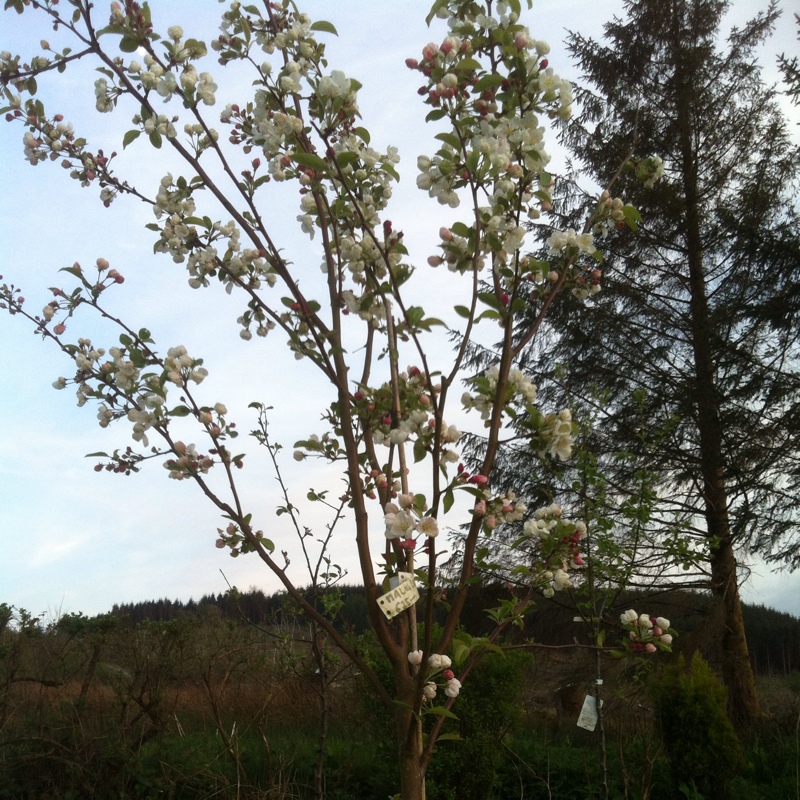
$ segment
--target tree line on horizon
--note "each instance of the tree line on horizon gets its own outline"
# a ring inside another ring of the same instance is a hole
[[[171,621],[187,616],[202,619],[205,614],[220,615],[228,622],[289,629],[304,626],[303,617],[296,612],[285,593],[279,592],[268,594],[257,588],[246,590],[204,594],[197,601],[163,598],[127,603],[115,603],[108,614],[97,615],[88,619],[116,617],[133,626],[149,621]],[[800,617],[762,605],[745,603],[741,606],[752,668],[755,675],[784,675],[800,669]],[[658,594],[658,601],[681,634],[676,641],[675,650],[690,655],[697,648],[707,656],[711,655],[703,631],[710,612],[711,600],[708,593],[682,590]],[[575,605],[562,599],[541,603],[536,613],[527,617],[523,629],[514,631],[507,637],[510,644],[530,642],[535,652],[536,644],[566,646],[581,638],[581,628],[574,623]],[[362,589],[356,585],[342,585],[335,590],[340,602],[334,622],[343,631],[357,635],[363,634],[369,627]],[[504,587],[488,585],[480,588],[464,609],[464,627],[480,636],[491,632],[491,622],[484,609],[502,595]],[[620,597],[620,607],[642,605],[643,593],[629,592]]]

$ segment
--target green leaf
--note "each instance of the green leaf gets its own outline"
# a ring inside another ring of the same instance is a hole
[[[108,458],[109,456],[107,453],[103,452],[94,452],[96,453],[91,453],[84,456],[85,458],[89,458],[100,457]]]
[[[483,65],[480,62],[473,58],[467,58],[459,62],[456,66],[456,71],[475,71],[481,69]]]
[[[439,120],[445,117],[447,110],[439,108],[440,109],[435,109],[428,113],[425,118],[426,122]]]
[[[456,305],[454,308],[455,312],[460,316],[466,319],[470,318],[470,310],[466,306],[460,305]]]
[[[461,142],[455,134],[451,132],[444,132],[436,134],[435,138],[448,144],[456,151],[460,150]]]
[[[136,52],[139,46],[138,40],[134,37],[129,35],[122,36],[119,46],[121,51],[128,53]]]
[[[438,11],[440,9],[447,6],[448,0],[435,0],[426,18],[426,23],[429,27],[432,20]]]
[[[436,742],[443,741],[464,741],[463,737],[457,734],[453,733],[445,733],[440,735],[436,738]]]
[[[336,158],[337,164],[342,168],[347,166],[359,160],[359,154],[352,151],[346,151],[342,153],[337,155]]]
[[[32,76],[28,78],[26,86],[27,91],[32,95],[36,94],[37,88],[37,83],[34,77]]]
[[[636,208],[626,204],[622,209],[625,222],[629,228],[635,232],[638,230],[638,223],[642,222],[642,217]]]
[[[149,136],[150,142],[156,149],[160,149],[162,145],[162,138],[158,131],[154,130]]]
[[[504,77],[497,73],[491,73],[484,76],[477,81],[474,87],[474,92],[479,93],[489,89],[495,88],[501,85],[504,81]]]
[[[407,309],[407,320],[411,326],[418,326],[424,317],[424,309],[416,306],[412,306]]]
[[[338,32],[333,24],[327,21],[323,20],[317,20],[311,24],[310,29],[314,31],[321,31],[333,34],[333,35],[338,36]]]
[[[184,405],[179,405],[174,408],[168,412],[169,416],[180,417],[186,417],[192,413],[190,409]]]
[[[353,129],[353,132],[367,144],[369,144],[371,139],[370,135],[367,129],[363,127],[358,127]]]
[[[445,514],[449,511],[452,506],[454,502],[454,494],[452,490],[448,490],[444,493],[443,500],[443,507]]]
[[[242,30],[246,42],[248,45],[252,37],[252,32],[251,27],[247,18],[245,17],[240,17]]]
[[[207,48],[204,42],[192,38],[185,40],[184,47],[191,51],[193,56],[198,58],[207,55]]]
[[[319,172],[328,172],[329,166],[327,162],[316,154],[300,152],[291,153],[290,155],[291,160],[301,165]]]
[[[442,706],[436,706],[426,709],[426,713],[441,716],[450,719],[458,720],[458,717],[452,712],[448,709]]]
[[[502,310],[502,305],[498,297],[492,292],[482,292],[478,294],[479,299],[487,305],[494,309],[499,311]]]
[[[126,347],[130,347],[133,343],[132,339],[126,334],[122,334],[119,336],[119,340],[122,345]]]
[[[135,130],[130,130],[124,135],[122,145],[124,149],[132,142],[136,139],[141,135],[141,131],[134,129]]]
[[[397,182],[399,182],[400,178],[399,174],[391,165],[387,163],[382,163],[382,171],[388,174]]]
[[[59,270],[69,273],[80,280],[84,286],[89,287],[89,286],[79,267],[66,267]]]
[[[453,659],[456,666],[461,666],[468,656],[470,651],[470,649],[465,642],[458,639],[453,640]]]

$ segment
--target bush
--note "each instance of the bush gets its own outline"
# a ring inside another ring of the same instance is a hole
[[[671,766],[672,778],[677,788],[693,797],[698,792],[708,800],[727,800],[730,796],[730,783],[732,778],[743,772],[745,765],[741,747],[732,725],[726,714],[726,691],[705,660],[696,652],[692,659],[691,667],[688,671],[683,656],[674,664],[665,668],[661,675],[653,679],[651,686],[652,695],[665,751]]]
[[[504,655],[486,654],[471,673],[457,707],[458,720],[448,722],[444,729],[445,733],[458,734],[463,741],[444,741],[437,746],[438,752],[428,772],[428,795],[436,800],[486,800],[494,795],[497,771],[505,758],[502,743],[506,735],[518,728],[522,714],[521,696],[524,671],[529,669],[532,657],[528,653],[508,652]]]

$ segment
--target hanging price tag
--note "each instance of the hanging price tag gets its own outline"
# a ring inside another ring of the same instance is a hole
[[[595,696],[587,695],[585,699],[577,722],[577,726],[593,732],[598,720],[598,715]],[[602,707],[602,699],[601,704]]]

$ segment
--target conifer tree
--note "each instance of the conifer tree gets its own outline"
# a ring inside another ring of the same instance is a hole
[[[773,89],[763,83],[753,51],[771,32],[779,13],[775,4],[723,40],[724,15],[728,4],[719,0],[629,0],[625,19],[608,23],[602,44],[571,33],[567,44],[583,74],[583,88],[575,89],[582,113],[564,128],[563,142],[577,160],[573,177],[560,185],[560,211],[569,222],[587,207],[576,185],[595,182],[631,197],[645,220],[635,236],[609,229],[601,292],[582,315],[556,312],[550,319],[549,362],[555,367],[567,353],[580,353],[557,382],[573,401],[603,397],[598,446],[607,453],[635,449],[659,477],[660,519],[666,523],[681,516],[693,528],[706,561],[707,584],[713,594],[712,658],[728,686],[730,712],[737,723],[748,724],[758,713],[739,600],[737,553],[756,551],[790,568],[800,566],[800,542],[790,534],[798,516],[800,476],[797,413],[800,403],[798,324],[800,261],[800,226],[794,200],[800,162]],[[632,180],[649,153],[662,157],[665,175],[653,190]],[[659,442],[643,454],[641,429],[632,422],[644,414]],[[621,486],[632,477],[623,463],[615,477]],[[627,160],[629,172],[618,176],[618,165]]]

